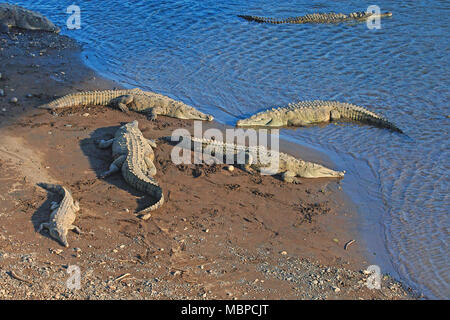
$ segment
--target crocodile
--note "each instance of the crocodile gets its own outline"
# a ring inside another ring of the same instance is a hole
[[[9,32],[9,29],[13,27],[29,30],[39,30],[60,33],[60,28],[56,26],[48,19],[41,14],[37,12],[32,11],[19,6],[6,3],[0,3],[0,32]]]
[[[160,139],[170,142],[178,142],[178,146],[196,151],[203,151],[205,155],[212,155],[216,162],[223,163],[223,159],[229,154],[233,156],[233,163],[237,163],[238,166],[245,171],[252,174],[256,171],[265,174],[278,175],[283,181],[291,183],[301,183],[298,177],[303,178],[340,178],[344,176],[345,171],[335,171],[319,164],[302,160],[294,157],[288,154],[268,149],[264,145],[252,146],[248,146],[232,143],[225,143],[210,139],[200,138],[189,136],[167,136]]]
[[[63,246],[68,247],[67,235],[69,230],[73,230],[78,233],[81,233],[80,229],[76,226],[72,225],[76,218],[76,212],[80,210],[79,203],[73,199],[71,194],[68,189],[62,186],[58,185],[41,183],[40,186],[48,191],[56,193],[63,197],[60,203],[52,202],[50,210],[52,211],[48,222],[41,223],[37,231],[40,232],[44,229],[48,230],[51,237],[60,242]]]
[[[164,196],[161,188],[153,177],[156,173],[156,168],[153,162],[154,158],[154,153],[152,148],[156,147],[155,141],[144,138],[139,128],[137,119],[120,127],[116,132],[113,139],[107,140],[100,140],[98,145],[101,149],[112,147],[112,155],[114,159],[110,166],[108,171],[104,172],[100,177],[104,178],[120,170],[125,181],[137,190],[144,192],[158,199],[156,203],[138,212],[140,216],[147,211],[154,211],[163,205],[164,201]]]
[[[272,18],[255,16],[245,15],[239,15],[237,16],[246,20],[260,23],[281,24],[294,24],[317,23],[337,23],[347,21],[365,21],[370,18],[372,19],[376,18],[387,17],[391,17],[393,13],[389,12],[382,13],[362,12],[353,12],[348,14],[329,12],[331,13],[320,13],[308,14],[304,16],[292,17],[281,19]]]
[[[285,127],[286,126],[304,126],[319,123],[340,120],[354,121],[373,125],[377,127],[386,128],[403,134],[403,131],[383,117],[362,107],[347,103],[343,103],[334,101],[327,101],[315,100],[313,101],[306,101],[290,104],[284,107],[274,108],[260,112],[248,118],[239,120],[236,125],[240,127],[249,126]]]
[[[82,92],[67,95],[50,102],[37,107],[43,109],[55,110],[79,106],[95,106],[108,105],[127,113],[131,110],[137,112],[146,114],[150,120],[155,120],[159,114],[180,119],[204,120],[211,121],[214,119],[212,115],[207,115],[184,103],[156,93],[142,90],[138,88],[132,89],[95,91]]]

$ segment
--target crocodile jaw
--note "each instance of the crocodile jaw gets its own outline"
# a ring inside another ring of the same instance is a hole
[[[32,30],[41,30],[53,32],[58,33],[60,32],[60,28],[55,25],[49,20],[45,17],[37,13],[33,13],[33,14],[26,15],[28,14],[24,14],[17,16],[16,17],[17,21],[17,25],[20,27]]]
[[[301,176],[305,178],[339,178],[344,177],[345,173],[345,171],[335,171],[331,169],[325,167],[318,164],[314,164],[313,166],[308,168],[303,172],[302,172]]]
[[[55,229],[51,228],[50,231],[50,233],[51,237],[58,241],[61,244],[66,247],[70,247],[69,246],[67,239],[67,230]]]
[[[176,112],[176,117],[180,119],[197,120],[207,121],[211,121],[215,118],[211,115],[208,115],[201,112],[193,108],[192,109],[184,110],[180,110]]]
[[[266,118],[258,119],[242,119],[238,121],[236,125],[241,127],[250,126],[280,126],[280,125],[275,123],[271,117],[264,117]]]

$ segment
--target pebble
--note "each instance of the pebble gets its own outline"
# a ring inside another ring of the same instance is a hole
[[[281,251],[280,254],[283,255],[287,255],[287,252],[285,251]]]
[[[12,97],[10,100],[11,103],[17,104],[18,102],[18,98],[16,97]]]
[[[226,168],[229,172],[233,172],[234,170],[234,166],[232,165],[227,166]]]
[[[333,288],[334,292],[336,292],[337,293],[341,291],[340,288],[336,287]]]
[[[6,108],[2,108],[2,112],[6,112]]]
[[[4,96],[5,94],[3,89],[0,89],[0,96]]]
[[[85,113],[81,116],[86,117],[87,117],[91,114],[88,113]]]

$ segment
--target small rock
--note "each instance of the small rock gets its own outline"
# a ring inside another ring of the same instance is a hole
[[[33,94],[28,93],[26,96],[26,98],[32,98],[33,96]]]
[[[0,96],[4,96],[5,94],[3,89],[0,89]]]
[[[334,292],[338,293],[339,291],[340,293],[341,289],[337,287],[333,287]]]
[[[87,117],[91,114],[88,113],[85,113],[81,116],[86,117]]]
[[[234,170],[234,166],[232,165],[227,166],[226,168],[229,172],[233,172]]]
[[[287,252],[285,251],[281,251],[280,254],[283,255],[287,255]]]
[[[2,112],[6,112],[6,108],[2,108]]]
[[[16,104],[18,103],[18,98],[16,97],[12,97],[10,100],[11,103]]]

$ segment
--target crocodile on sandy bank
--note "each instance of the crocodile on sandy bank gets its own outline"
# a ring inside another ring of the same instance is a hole
[[[347,103],[343,103],[332,101],[326,101],[316,100],[314,101],[306,101],[290,104],[285,107],[274,108],[260,112],[246,119],[239,120],[236,125],[241,127],[248,126],[262,126],[273,127],[296,126],[305,126],[325,122],[340,120],[354,121],[373,125],[377,127],[386,128],[403,134],[403,131],[383,117],[362,107]]]
[[[305,161],[296,158],[288,154],[268,149],[264,146],[260,145],[256,146],[247,146],[238,144],[221,142],[210,139],[199,138],[188,136],[173,137],[169,136],[160,139],[171,142],[178,142],[177,146],[195,151],[203,151],[205,155],[211,155],[220,163],[224,163],[228,153],[233,156],[233,163],[238,165],[245,171],[251,173],[255,171],[266,174],[279,175],[283,181],[293,183],[301,183],[297,177],[306,178],[340,178],[344,176],[345,171],[335,171],[319,164]]]
[[[245,15],[239,15],[237,16],[246,20],[260,23],[281,24],[294,24],[317,23],[337,23],[347,21],[365,21],[370,18],[372,19],[384,17],[391,17],[393,13],[387,12],[378,14],[370,12],[353,12],[348,14],[338,13],[330,12],[332,13],[320,13],[308,14],[304,16],[292,17],[281,19],[272,18],[255,16]]]
[[[98,146],[101,148],[107,148],[112,147],[112,155],[114,160],[110,166],[109,170],[102,174],[101,177],[106,177],[121,170],[123,177],[127,183],[138,190],[146,193],[157,199],[155,204],[138,212],[142,217],[142,213],[155,210],[162,206],[164,202],[164,196],[161,188],[153,177],[156,173],[156,168],[153,163],[154,157],[154,153],[152,147],[156,147],[155,142],[144,137],[138,127],[138,121],[135,120],[122,126],[117,130],[113,139],[107,140],[100,140]]]
[[[119,109],[124,112],[132,111],[147,114],[150,120],[156,119],[158,115],[162,115],[182,119],[203,120],[212,121],[214,116],[207,115],[184,103],[156,93],[146,91],[136,88],[135,89],[121,90],[92,91],[70,94],[57,99],[49,103],[40,106],[37,108],[55,110],[79,106],[97,106],[108,105]]]
[[[74,201],[69,191],[64,187],[59,185],[47,184],[42,183],[38,185],[51,192],[58,194],[63,197],[60,203],[52,202],[51,210],[52,210],[49,221],[41,224],[36,232],[41,232],[44,228],[48,229],[50,236],[66,247],[68,247],[67,235],[69,230],[73,230],[79,233],[81,233],[80,229],[72,224],[76,218],[76,213],[80,208],[78,202]]]
[[[22,29],[31,30],[39,30],[59,33],[61,29],[56,26],[49,20],[41,14],[37,12],[32,11],[19,6],[6,3],[0,3],[0,32],[9,32],[9,28],[14,27]]]

